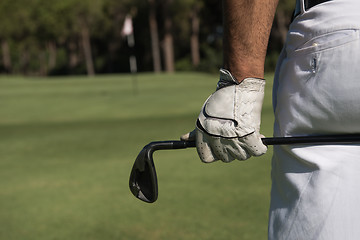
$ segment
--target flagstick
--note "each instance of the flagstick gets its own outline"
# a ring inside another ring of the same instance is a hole
[[[133,89],[133,93],[136,95],[138,92],[137,75],[137,68],[136,57],[133,55],[131,55],[130,58],[130,67],[132,75],[133,81],[132,80],[133,85],[132,83]]]
[[[133,89],[133,93],[136,95],[138,93],[137,76],[137,60],[135,54],[135,47],[134,49],[135,43],[134,36],[133,32],[129,35],[127,35],[127,37],[128,45],[131,50],[131,54],[129,58],[130,68],[133,80],[132,83]]]
[[[138,93],[137,74],[137,62],[135,54],[135,42],[133,28],[132,20],[130,15],[126,16],[126,17],[122,33],[126,35],[127,39],[128,47],[130,48],[131,54],[129,58],[130,70],[132,77],[132,83],[133,93],[136,95]]]

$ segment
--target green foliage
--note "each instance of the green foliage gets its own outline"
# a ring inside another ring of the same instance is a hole
[[[23,78],[19,77],[0,77],[0,190],[0,239],[22,240],[65,239],[98,239],[147,240],[170,239],[176,240],[207,239],[266,239],[270,184],[270,169],[271,147],[266,155],[243,162],[204,164],[200,162],[194,149],[156,152],[154,156],[159,180],[159,200],[153,204],[146,204],[134,198],[128,188],[128,179],[132,165],[141,148],[150,141],[170,139],[176,139],[185,132],[192,129],[202,103],[215,88],[218,75],[194,73],[175,74],[139,74],[136,79],[129,75],[113,75],[90,78],[82,77]],[[273,122],[270,98],[271,84],[269,80],[263,110],[262,133],[267,136],[271,135]]]
[[[215,48],[215,49],[211,47],[206,44],[203,44],[201,47],[202,51],[204,55],[203,59],[198,67],[198,70],[206,72],[217,73],[222,66],[222,51],[219,50]]]
[[[191,71],[195,70],[194,67],[191,62],[191,58],[188,56],[185,57],[176,61],[175,68],[178,71]]]
[[[295,5],[295,1],[289,0],[280,0],[278,6],[278,11],[283,11],[287,13],[285,14],[292,14],[293,10],[294,12]]]
[[[11,73],[37,75],[50,74],[68,74],[85,73],[84,54],[82,53],[81,30],[85,28],[89,28],[93,59],[98,73],[119,72],[129,72],[128,58],[131,53],[137,56],[139,71],[152,71],[151,49],[148,13],[149,1],[133,0],[84,0],[80,1],[70,0],[55,1],[43,0],[0,0],[0,43],[7,41],[10,45],[10,54],[9,58],[12,62]],[[217,43],[221,37],[221,27],[222,22],[221,1],[213,0],[172,0],[170,7],[172,22],[172,31],[174,35],[175,57],[176,64],[180,70],[194,69],[204,71],[217,68],[219,59],[214,59],[222,50],[221,44],[211,42],[215,35]],[[188,67],[185,59],[189,59],[190,53],[191,15],[195,9],[200,19],[200,30],[199,34],[201,63],[198,67]],[[127,46],[126,40],[121,34],[125,16],[129,14],[133,15],[136,49],[130,50]],[[157,17],[160,41],[162,41],[164,33],[164,20],[162,15],[163,1],[157,0]],[[290,16],[294,5],[293,0],[280,1],[278,10],[283,12],[286,16]],[[281,42],[275,33],[270,42],[271,52],[279,52]],[[0,72],[4,67],[4,52],[0,48]],[[56,46],[55,53],[51,53],[48,47],[49,45]],[[56,60],[55,66],[49,62],[51,58]],[[276,23],[273,30],[277,28]],[[71,60],[75,56],[76,60]]]

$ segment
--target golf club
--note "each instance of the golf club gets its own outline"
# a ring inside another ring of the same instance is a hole
[[[155,150],[176,149],[183,149],[197,146],[194,141],[156,141],[148,144],[141,150],[136,159],[131,172],[129,182],[129,186],[131,191],[134,196],[143,201],[148,203],[152,203],[156,201],[158,197],[158,188],[157,177],[153,158],[153,154]],[[278,145],[301,144],[322,144],[337,143],[335,144],[360,142],[360,134],[350,134],[348,135],[338,135],[316,136],[283,137],[267,138],[262,138],[263,143],[266,145]]]

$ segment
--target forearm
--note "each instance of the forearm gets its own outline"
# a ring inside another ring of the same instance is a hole
[[[223,23],[224,27],[223,50],[224,57],[223,62],[223,67],[231,72],[234,77],[241,82],[244,78],[249,77],[264,78],[264,66],[269,36],[278,2],[278,0],[223,0]]]

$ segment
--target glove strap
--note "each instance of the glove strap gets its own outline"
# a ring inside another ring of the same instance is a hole
[[[234,85],[238,85],[239,83],[233,75],[228,70],[221,68],[220,71],[220,80],[218,81],[216,90],[218,90],[225,87]]]

